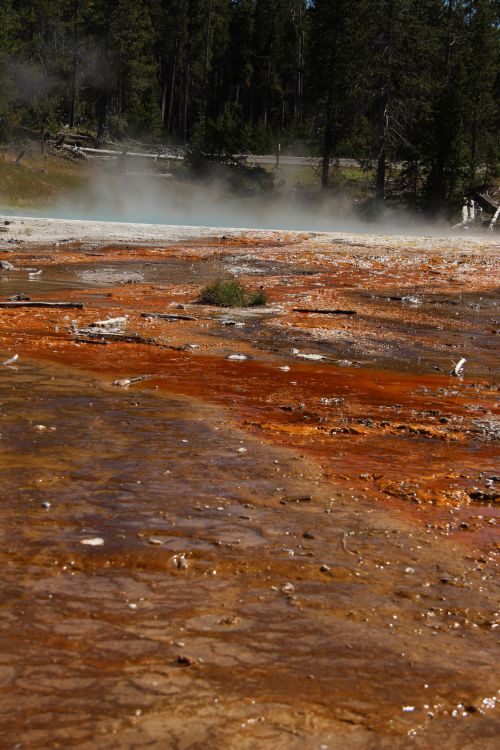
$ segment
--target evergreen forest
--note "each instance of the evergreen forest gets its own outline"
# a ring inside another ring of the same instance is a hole
[[[96,144],[128,138],[189,147],[208,154],[274,153],[279,142],[283,153],[320,156],[323,164],[318,180],[326,190],[331,178],[331,165],[338,156],[356,159],[373,167],[375,195],[384,199],[388,165],[397,163],[419,206],[437,212],[460,199],[468,189],[494,182],[498,175],[499,145],[499,36],[500,0],[0,0],[0,140],[7,143],[22,129],[58,131],[62,126],[93,134]]]

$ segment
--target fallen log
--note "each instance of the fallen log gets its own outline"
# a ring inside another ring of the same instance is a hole
[[[310,308],[293,308],[293,312],[304,313],[316,314],[333,315],[356,315],[357,311],[352,310],[334,309]]]
[[[141,313],[141,317],[145,318],[162,319],[173,321],[195,321],[198,319],[196,317],[188,315],[175,314],[159,313]]]
[[[161,160],[183,161],[184,157],[179,155],[164,153],[152,153],[136,152],[127,150],[126,154],[129,158],[152,159],[156,161]],[[113,158],[118,158],[122,156],[124,150],[120,151],[107,149],[99,149],[84,147],[79,147],[79,153],[98,157],[102,158],[106,157]],[[61,149],[72,151],[75,147],[63,144]]]
[[[84,303],[78,302],[60,302],[38,301],[22,301],[0,301],[0,308],[14,308],[14,309],[23,307],[40,308],[73,308],[80,309],[84,308]]]
[[[130,343],[143,344],[157,346],[162,346],[155,338],[143,337],[137,334],[127,334],[103,330],[91,329],[87,328],[76,331],[77,338],[74,340],[79,340],[85,344],[85,339],[93,338],[93,340],[110,341],[117,341],[125,343]]]
[[[112,383],[113,386],[118,387],[127,387],[132,384],[138,382],[149,380],[154,376],[151,375],[139,375],[141,376],[136,376],[129,378],[124,378],[116,380]]]
[[[482,192],[478,190],[475,190],[470,193],[471,197],[483,210],[493,214],[496,212],[500,204],[489,196],[488,192]]]

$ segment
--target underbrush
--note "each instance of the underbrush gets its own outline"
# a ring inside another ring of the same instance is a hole
[[[262,290],[256,291],[250,291],[240,282],[236,280],[226,279],[219,279],[208,285],[201,291],[199,299],[200,303],[222,307],[248,307],[261,306],[266,304],[268,300],[266,292]]]

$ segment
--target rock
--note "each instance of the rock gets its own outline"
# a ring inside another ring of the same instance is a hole
[[[470,499],[477,502],[492,503],[497,503],[500,498],[500,493],[495,490],[488,491],[478,490],[472,490],[469,494]]]
[[[340,397],[341,398],[327,398],[325,397],[320,399],[320,404],[326,406],[338,406],[344,403],[344,398]]]
[[[182,554],[178,555],[173,555],[172,560],[173,565],[179,569],[186,569],[189,567],[189,563],[187,558]]]
[[[316,538],[314,533],[309,531],[305,531],[302,536],[306,539],[314,539]]]
[[[148,539],[148,543],[152,545],[163,545],[164,542],[161,539],[152,537]]]
[[[197,660],[193,658],[185,655],[179,655],[177,658],[175,663],[180,666],[190,667],[195,665]]]
[[[246,360],[249,358],[245,355],[241,354],[235,354],[227,356],[227,359],[233,361],[241,361]]]
[[[43,501],[41,504],[41,506],[45,509],[50,509],[51,505],[51,503],[47,501]]]
[[[287,582],[280,589],[282,593],[287,594],[292,594],[295,592],[295,588],[293,584],[291,582]]]
[[[302,503],[303,502],[310,502],[312,501],[312,497],[313,496],[304,494],[305,495],[298,495],[286,496],[282,498],[282,500],[285,504],[288,502]]]
[[[320,361],[324,359],[324,356],[319,354],[309,354],[300,352],[297,348],[292,348],[291,353],[300,358],[315,361]]]
[[[96,538],[89,538],[80,540],[80,543],[84,545],[91,546],[100,546],[104,545],[104,539],[103,539],[99,537],[94,537]]]
[[[129,386],[132,382],[132,380],[127,378],[122,378],[124,379],[120,379],[113,381],[112,385],[116,387],[125,387]]]
[[[15,270],[15,266],[11,263],[7,261],[3,260],[0,260],[0,269],[10,271]]]
[[[322,564],[320,567],[320,572],[325,573],[331,572],[331,567],[326,564]]]

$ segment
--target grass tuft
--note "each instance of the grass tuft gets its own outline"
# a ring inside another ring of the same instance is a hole
[[[267,295],[264,291],[252,292],[237,280],[224,279],[215,281],[204,288],[201,292],[199,301],[205,304],[223,307],[237,307],[260,306],[267,304]]]

